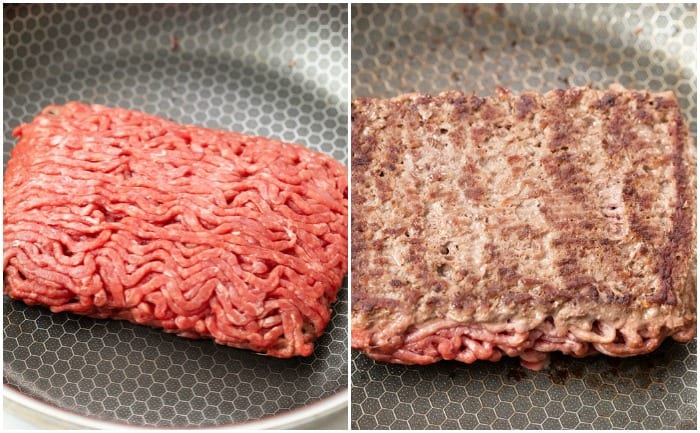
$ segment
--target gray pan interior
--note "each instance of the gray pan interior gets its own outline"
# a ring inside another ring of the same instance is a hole
[[[182,122],[271,137],[300,143],[347,163],[347,5],[59,5],[4,6],[4,164],[15,141],[10,132],[20,123],[30,121],[45,105],[76,100],[140,110]],[[51,312],[4,298],[4,386],[6,395],[19,393],[31,401],[41,402],[75,415],[74,422],[81,425],[81,418],[134,425],[191,427],[220,426],[267,420],[268,426],[283,425],[285,416],[304,407],[328,408],[327,401],[347,392],[347,282],[339,293],[331,323],[310,358],[281,360],[217,345],[210,341],[189,340],[125,322],[98,320]]]
[[[694,137],[697,129],[696,44],[696,5],[552,5],[461,5],[352,5],[351,96],[393,96],[410,91],[437,92],[450,89],[473,91],[482,96],[492,94],[498,85],[518,92],[529,89],[540,91],[579,85],[603,88],[616,81],[628,87],[675,91]],[[697,429],[696,385],[696,340],[684,344],[667,341],[652,355],[623,359],[603,357],[576,359],[554,355],[551,369],[538,373],[522,369],[515,359],[466,365],[455,362],[444,362],[428,366],[405,366],[377,363],[353,351],[351,363],[351,427],[355,429],[398,428],[499,428],[676,429]]]

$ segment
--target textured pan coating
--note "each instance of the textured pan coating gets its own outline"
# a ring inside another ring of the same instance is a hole
[[[250,349],[278,357],[312,354],[314,340],[322,333],[330,318],[330,309],[347,268],[347,170],[331,157],[298,146],[269,139],[185,125],[135,111],[74,103],[48,107],[29,124],[20,125],[14,132],[20,139],[9,160],[4,183],[4,250],[5,294],[28,303],[49,306],[53,312],[67,311],[102,318],[117,318],[160,328],[187,337],[213,338],[221,344]]]
[[[695,155],[674,95],[627,90],[615,85],[605,92],[582,88],[516,95],[502,89],[488,99],[449,91],[437,96],[410,94],[387,100],[360,98],[352,106],[352,345],[378,360],[422,365],[444,359],[497,361],[503,354],[520,357],[524,366],[536,369],[546,366],[551,350],[579,356],[600,352],[616,357],[652,352],[666,336],[685,342],[695,335],[696,307],[693,261],[695,240]]]

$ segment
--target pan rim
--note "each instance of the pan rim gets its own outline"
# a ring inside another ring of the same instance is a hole
[[[140,425],[106,421],[79,414],[66,409],[51,405],[22,393],[10,385],[6,383],[3,386],[3,398],[29,412],[28,415],[39,415],[44,418],[64,423],[71,427],[77,427],[114,430],[172,429],[178,429],[182,428],[204,430],[233,429],[288,429],[303,426],[316,416],[328,416],[341,411],[348,406],[349,392],[347,388],[315,402],[284,412],[264,418],[240,423],[206,426],[174,426]]]

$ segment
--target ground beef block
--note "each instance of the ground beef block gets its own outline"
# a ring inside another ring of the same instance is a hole
[[[330,309],[347,268],[347,170],[334,159],[299,146],[268,139],[186,125],[134,111],[72,102],[62,106],[49,106],[30,123],[21,125],[13,132],[19,139],[6,169],[4,184],[4,293],[27,304],[48,306],[53,312],[71,312],[92,317],[122,319],[159,328],[187,337],[213,338],[217,343],[259,351],[275,357],[307,356],[329,321]]]
[[[488,98],[454,92],[432,95],[410,94],[387,100],[359,98],[352,105],[352,346],[381,361],[423,365],[444,359],[468,362],[500,359],[502,355],[520,358],[523,365],[537,370],[546,366],[549,352],[558,351],[578,357],[600,352],[612,356],[627,356],[651,352],[667,337],[686,342],[696,334],[695,251],[695,151],[673,94],[627,90],[615,85],[608,90],[582,88],[516,95],[502,89]]]

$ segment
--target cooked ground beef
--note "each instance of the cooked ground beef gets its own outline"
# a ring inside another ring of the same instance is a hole
[[[444,359],[497,361],[503,354],[520,358],[524,367],[543,369],[552,350],[580,357],[598,352],[613,356],[627,356],[654,351],[667,336],[685,342],[696,334],[695,252],[695,152],[673,94],[612,88],[602,91],[582,88],[516,95],[500,88],[495,96],[484,98],[452,91],[436,95],[409,94],[390,99],[359,98],[352,105],[352,346],[380,361],[423,365]]]
[[[5,293],[28,304],[48,306],[54,312],[66,311],[101,318],[124,319],[188,337],[211,338],[221,344],[262,352],[275,357],[307,356],[329,321],[330,309],[347,268],[347,170],[334,159],[299,146],[269,139],[185,125],[135,111],[72,102],[62,106],[49,106],[30,123],[21,125],[13,132],[19,139],[6,169],[4,184],[4,251]]]

